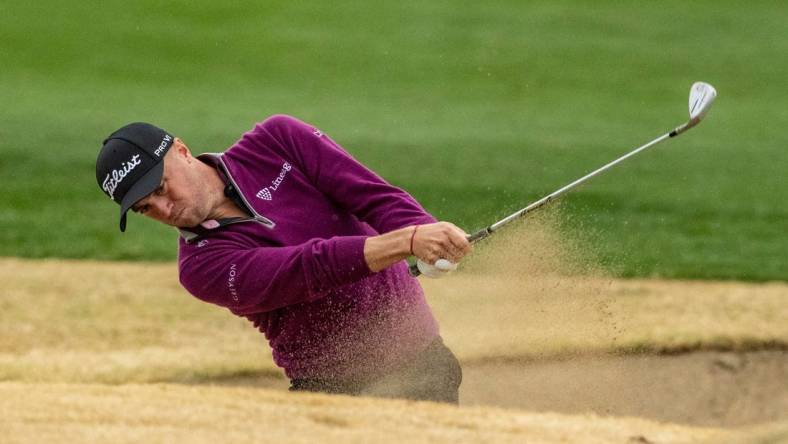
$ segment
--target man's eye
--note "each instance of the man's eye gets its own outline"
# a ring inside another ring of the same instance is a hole
[[[159,196],[164,194],[164,185],[160,185],[154,192],[154,194],[159,195]]]
[[[137,213],[142,214],[144,214],[149,208],[148,204],[143,206],[137,209]]]

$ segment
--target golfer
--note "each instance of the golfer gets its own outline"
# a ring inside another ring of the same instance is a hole
[[[180,283],[196,298],[229,309],[233,314],[247,318],[269,341],[275,363],[284,369],[293,390],[404,398],[457,403],[461,372],[458,361],[441,340],[437,324],[417,280],[409,276],[406,258],[412,255],[431,265],[441,258],[457,264],[472,249],[464,232],[449,222],[438,222],[404,191],[391,185],[358,162],[322,131],[292,117],[277,114],[261,122],[223,153],[193,156],[182,140],[151,124],[133,123],[120,128],[104,141],[96,163],[96,178],[101,189],[120,206],[120,231],[125,231],[128,209],[179,229],[180,235],[178,257]]]

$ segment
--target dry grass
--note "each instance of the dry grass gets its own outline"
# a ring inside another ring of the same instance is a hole
[[[219,374],[237,374],[267,372],[279,374],[272,362],[264,338],[249,327],[248,322],[233,316],[224,310],[209,306],[184,293],[177,281],[174,264],[129,264],[67,261],[28,261],[3,258],[0,262],[0,277],[7,284],[0,302],[0,380],[109,382],[114,383],[170,380],[181,381],[197,380]]]
[[[279,375],[263,337],[244,320],[192,298],[178,285],[174,264],[118,263],[0,259],[0,277],[6,285],[0,301],[0,380],[110,383],[171,381],[186,382],[254,374]],[[512,275],[500,271],[481,274],[477,265],[471,264],[466,271],[441,281],[423,281],[446,340],[463,361],[510,358],[549,358],[553,356],[627,350],[673,350],[703,348],[749,348],[767,345],[785,346],[788,342],[788,284],[755,284],[630,280],[569,276],[539,270]]]
[[[788,284],[753,284],[643,280],[613,280],[597,278],[569,278],[558,276],[543,276],[501,280],[487,277],[458,275],[445,282],[428,282],[426,286],[431,296],[430,302],[440,320],[446,341],[466,360],[479,360],[492,357],[507,358],[549,358],[556,355],[602,352],[673,351],[704,349],[727,349],[784,348],[788,343]]]
[[[667,443],[726,442],[742,435],[731,431],[684,427],[631,418],[604,418],[592,415],[571,416],[545,413],[531,413],[491,408],[462,408],[426,403],[304,394],[291,394],[262,389],[157,384],[109,386],[73,384],[46,384],[0,383],[0,428],[4,431],[3,442],[145,443],[247,443],[257,441],[299,443],[350,443],[363,442],[386,443],[455,443],[459,442],[532,443],[580,442],[585,443]]]

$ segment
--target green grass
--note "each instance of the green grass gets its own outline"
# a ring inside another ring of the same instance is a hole
[[[513,0],[474,4],[445,1],[417,2],[167,2],[13,2],[0,5],[0,176],[0,256],[173,260],[175,253],[174,230],[132,216],[127,234],[117,233],[117,208],[97,189],[93,163],[103,136],[133,119],[155,122],[180,136],[197,152],[223,150],[255,123],[273,113],[290,113],[319,126],[388,180],[411,191],[432,213],[472,230],[487,224],[683,122],[690,83],[702,79],[716,85],[721,96],[705,123],[692,131],[601,176],[564,199],[566,235],[580,238],[595,259],[620,275],[767,280],[787,280],[788,214],[785,205],[788,134],[788,99],[785,86],[788,8],[778,2],[571,2],[522,2]]]

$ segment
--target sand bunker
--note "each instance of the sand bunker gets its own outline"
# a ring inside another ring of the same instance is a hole
[[[636,416],[658,421],[710,427],[738,427],[788,419],[788,353],[781,351],[737,352],[696,352],[678,355],[608,356],[585,356],[559,360],[522,362],[517,360],[464,363],[463,368],[464,379],[461,388],[461,406],[490,406],[571,414],[589,413],[602,416]],[[268,375],[248,375],[243,377],[219,378],[208,382],[216,385],[261,387],[286,390],[288,385],[285,379]]]
[[[604,418],[592,415],[567,415],[526,412],[485,407],[457,407],[439,404],[307,394],[294,394],[254,388],[190,386],[166,384],[132,384],[117,386],[85,384],[33,384],[0,382],[0,429],[5,443],[52,442],[85,443],[247,443],[254,442],[321,443],[526,443],[544,444],[578,442],[590,444],[659,443],[687,444],[692,443],[753,442],[740,437],[751,437],[752,431],[739,432],[664,424],[636,418]],[[755,432],[768,433],[769,443],[777,443],[773,437],[785,436],[785,427]]]
[[[532,411],[551,411],[565,413],[581,413],[592,412],[599,415],[636,416],[662,421],[705,426],[740,426],[787,419],[788,405],[788,354],[780,350],[744,353],[700,352],[671,356],[644,355],[640,356],[577,357],[570,360],[525,363],[509,362],[473,363],[464,367],[465,382],[461,392],[463,405],[491,405],[524,409]]]

